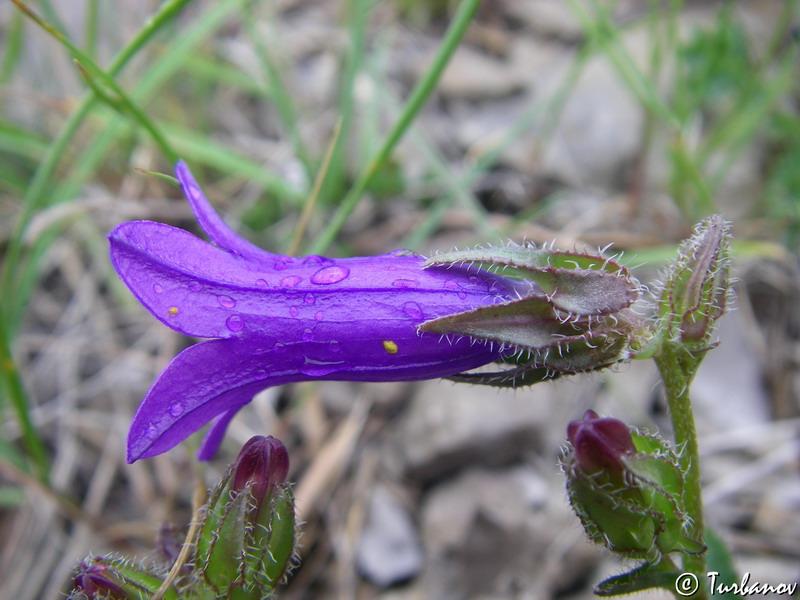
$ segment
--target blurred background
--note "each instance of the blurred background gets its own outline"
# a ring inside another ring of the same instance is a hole
[[[394,127],[463,3],[444,0],[172,0],[163,4],[181,9],[153,21],[158,1],[31,0],[26,4],[105,71],[146,118],[137,117],[114,89],[83,62],[78,69],[65,46],[8,2],[0,6],[0,223],[3,384],[0,415],[0,599],[61,598],[75,564],[89,553],[148,556],[171,539],[182,539],[194,485],[214,485],[248,437],[273,433],[288,445],[303,527],[301,562],[281,598],[412,600],[589,598],[597,581],[623,571],[615,559],[589,543],[568,505],[558,462],[567,424],[589,408],[669,436],[670,427],[654,367],[647,361],[513,392],[439,382],[388,384],[310,383],[267,390],[237,416],[215,462],[199,468],[190,443],[132,466],[124,463],[126,428],[139,401],[170,358],[192,342],[155,321],[118,280],[107,259],[106,233],[132,218],[161,221],[199,233],[188,205],[172,185],[141,171],[171,172],[165,145],[188,162],[213,204],[239,233],[270,251],[288,252],[296,235],[302,252],[368,256],[404,246],[423,253],[522,239],[570,248],[614,246],[643,282],[651,281],[699,219],[717,211],[733,222],[737,301],[694,383],[708,522],[729,545],[738,569],[760,582],[791,583],[800,579],[800,360],[797,251],[800,234],[800,138],[798,71],[800,11],[797,1],[483,0],[435,89],[377,173],[339,227],[332,217]],[[333,155],[307,221],[300,217],[328,148]]]

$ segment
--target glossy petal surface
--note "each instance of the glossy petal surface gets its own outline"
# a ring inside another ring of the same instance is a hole
[[[499,359],[501,354],[471,338],[446,339],[437,334],[418,332],[418,326],[424,321],[508,301],[531,286],[467,267],[423,268],[424,258],[402,251],[380,256],[334,259],[312,256],[301,258],[285,257],[263,251],[233,233],[212,209],[185,164],[179,163],[175,170],[199,222],[214,244],[202,241],[186,231],[159,223],[144,221],[124,223],[109,234],[112,264],[135,296],[160,321],[183,334],[211,339],[186,349],[174,359],[154,383],[136,413],[128,437],[128,458],[130,462],[166,451],[209,422],[216,419],[199,452],[200,459],[211,459],[231,418],[253,395],[269,386],[311,379],[370,381],[414,380],[453,375]]]

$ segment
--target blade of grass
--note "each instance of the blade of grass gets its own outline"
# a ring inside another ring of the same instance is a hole
[[[3,387],[10,400],[15,412],[21,431],[26,451],[33,464],[34,470],[39,480],[46,484],[49,478],[49,458],[44,443],[32,421],[23,383],[12,354],[10,342],[5,325],[0,320],[0,368],[2,372]]]
[[[66,153],[66,149],[74,137],[84,120],[95,106],[97,99],[94,93],[88,95],[67,121],[56,139],[51,143],[48,152],[39,165],[23,199],[22,209],[17,221],[14,232],[10,239],[0,278],[0,296],[4,305],[15,289],[15,275],[28,268],[20,264],[20,256],[25,233],[33,215],[48,198],[49,186],[59,161]],[[120,52],[113,61],[107,73],[113,77],[121,71],[135,54],[191,0],[167,0],[132,40]],[[7,324],[16,324],[20,322],[18,310],[9,310],[8,306],[3,306],[0,318],[5,319]],[[22,297],[16,306],[24,306],[26,299]]]
[[[88,0],[86,11],[85,32],[85,40],[84,45],[86,54],[94,59],[97,54],[98,26],[99,24],[99,5],[98,0]]]
[[[7,122],[0,122],[0,150],[10,154],[38,161],[47,152],[48,142],[39,136],[27,130]]]
[[[321,189],[327,174],[331,159],[341,131],[341,120],[339,120],[336,125],[332,134],[331,141],[325,154],[318,174],[315,180],[313,188],[304,206],[297,225],[288,253],[289,257],[295,255],[299,250],[303,236],[307,226],[308,221],[314,209]]]
[[[362,68],[365,53],[367,24],[370,7],[370,0],[348,0],[344,3],[348,29],[349,46],[344,61],[344,67],[339,80],[337,117],[341,122],[341,129],[320,194],[321,204],[329,205],[344,192],[346,182],[348,178],[347,156],[350,145],[356,79]]]
[[[11,80],[18,65],[22,47],[24,24],[24,19],[21,14],[15,11],[11,17],[11,21],[8,27],[5,42],[4,55],[2,65],[0,68],[0,82],[6,84]]]
[[[714,212],[715,204],[698,164],[684,135],[683,125],[677,115],[661,97],[652,81],[643,74],[620,39],[619,31],[611,19],[607,9],[595,0],[589,0],[593,8],[593,14],[589,14],[580,0],[568,0],[569,4],[586,34],[607,56],[623,80],[642,105],[670,130],[673,140],[671,151],[680,174],[676,177],[683,185],[687,183],[692,186],[695,202],[690,203],[687,199],[675,198],[676,202],[686,218],[693,222],[697,221],[700,217]]]
[[[304,144],[298,127],[299,119],[295,110],[296,101],[291,95],[282,78],[279,70],[272,59],[268,50],[255,28],[255,17],[252,10],[252,5],[248,5],[245,13],[244,24],[249,39],[256,51],[260,66],[269,87],[270,94],[275,105],[282,128],[289,139],[295,156],[304,167],[306,178],[310,181],[313,175],[314,165]],[[339,138],[337,133],[334,139]]]
[[[376,153],[363,169],[333,216],[330,222],[311,249],[311,253],[323,253],[333,241],[351,213],[357,205],[374,176],[382,167],[399,141],[403,136],[435,88],[441,75],[459,44],[480,4],[480,0],[464,0],[459,6],[431,65],[413,90],[399,118]]]
[[[52,238],[35,239],[27,258],[22,262],[23,239],[32,216],[42,205],[59,203],[73,197],[108,152],[111,145],[125,129],[126,120],[121,119],[105,128],[85,147],[58,186],[51,187],[51,182],[60,158],[69,154],[66,150],[88,115],[99,106],[94,93],[88,95],[67,121],[39,166],[24,197],[22,210],[6,253],[0,285],[0,301],[6,304],[3,316],[12,332],[21,321],[22,312],[29,296],[37,267]],[[131,95],[134,101],[143,103],[186,62],[198,44],[250,0],[226,0],[215,4],[190,28],[183,30],[160,58],[140,79]],[[118,74],[158,31],[164,28],[190,0],[168,0],[160,9],[117,55],[108,70],[110,77]]]
[[[116,82],[114,78],[110,76],[94,62],[92,58],[76,46],[64,35],[44,20],[20,0],[11,0],[21,11],[55,39],[62,44],[78,63],[81,73],[94,91],[96,96],[118,110],[122,110],[129,115],[143,128],[148,132],[170,162],[175,163],[179,158],[171,148],[163,135],[147,116],[128,96]],[[108,92],[100,91],[99,84],[106,86],[115,97],[109,98]]]

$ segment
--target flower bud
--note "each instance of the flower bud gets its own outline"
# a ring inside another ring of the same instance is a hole
[[[246,443],[227,475],[212,492],[200,529],[196,549],[196,561],[203,580],[216,597],[258,600],[268,597],[294,563],[295,525],[294,502],[291,486],[286,482],[289,464],[286,448],[280,441],[272,437],[256,436]]]
[[[667,339],[684,344],[690,350],[701,352],[711,348],[714,323],[725,313],[730,301],[730,260],[729,255],[730,225],[719,215],[713,215],[695,227],[694,235],[681,244],[678,258],[666,273],[659,303],[660,323]]]
[[[594,411],[587,411],[582,420],[571,422],[567,429],[571,447],[563,462],[570,502],[591,539],[617,553],[656,564],[667,554],[674,551],[697,553],[703,550],[703,545],[688,536],[688,520],[683,501],[684,476],[675,453],[663,439],[638,432],[616,419],[599,417]]]
[[[163,578],[157,574],[140,566],[119,558],[90,557],[80,562],[73,580],[73,590],[69,597],[70,599],[109,600],[139,600],[143,598],[149,598],[159,589],[163,582]],[[169,589],[164,596],[165,600],[175,600],[177,596],[174,590]]]
[[[582,420],[573,421],[568,426],[567,432],[569,441],[573,447],[578,467],[588,475],[605,475],[617,481],[622,481],[625,466],[623,460],[625,456],[636,452],[629,429],[622,421],[609,417],[601,418],[595,411],[587,410]]]
[[[232,486],[233,492],[240,492],[249,484],[251,493],[259,509],[265,499],[270,496],[278,485],[285,482],[288,474],[289,464],[288,452],[283,444],[273,436],[254,436],[243,447],[235,463]]]

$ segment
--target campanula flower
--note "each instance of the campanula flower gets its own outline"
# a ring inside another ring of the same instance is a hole
[[[148,220],[123,223],[110,233],[110,255],[115,270],[139,301],[162,323],[184,335],[210,339],[194,344],[175,357],[155,381],[134,416],[128,435],[128,462],[150,457],[167,451],[206,424],[214,421],[197,455],[202,461],[212,458],[231,419],[256,393],[270,386],[307,380],[406,381],[455,375],[502,358],[502,346],[470,338],[418,331],[418,326],[425,321],[506,302],[527,293],[536,285],[526,281],[514,281],[469,265],[422,267],[426,259],[406,250],[378,256],[332,259],[319,256],[289,257],[263,251],[235,234],[211,207],[186,165],[179,161],[175,173],[197,219],[212,243],[205,242],[186,231]]]

